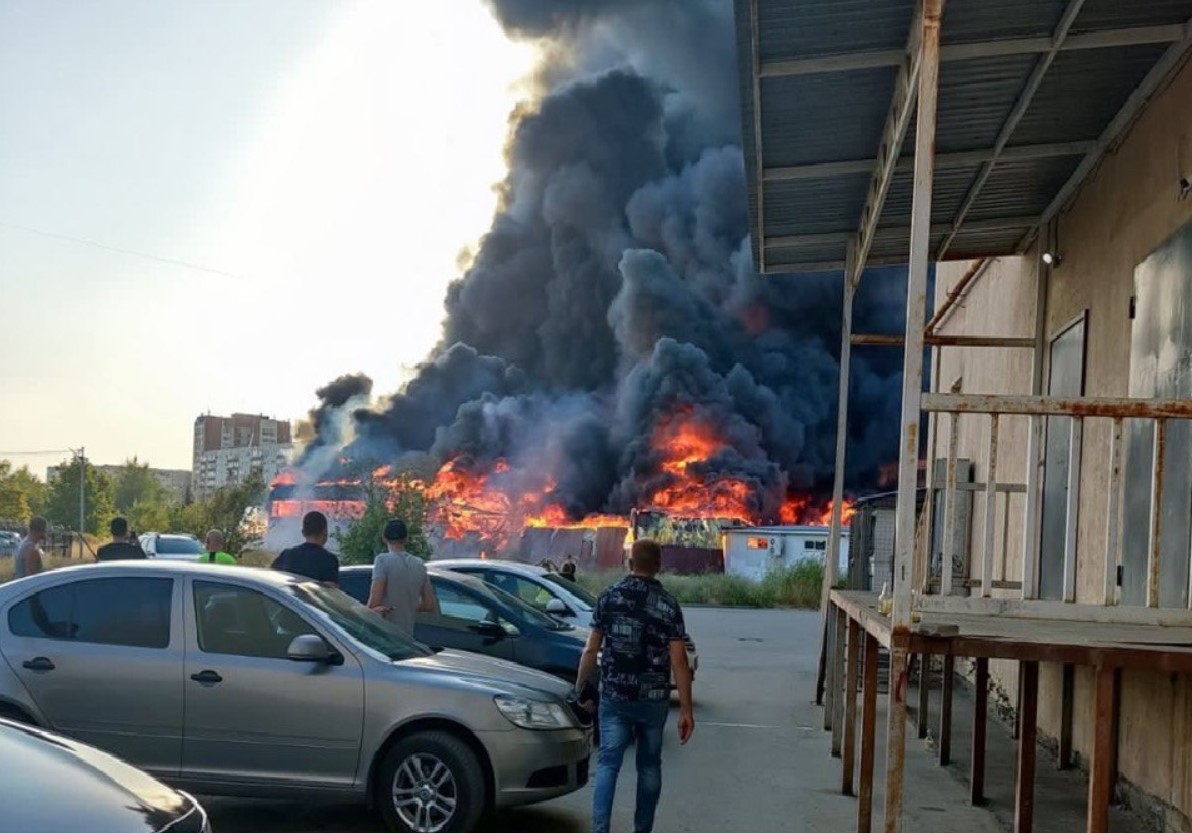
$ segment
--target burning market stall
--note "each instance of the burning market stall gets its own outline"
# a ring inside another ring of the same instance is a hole
[[[1105,831],[1116,762],[1118,681],[1122,668],[1192,672],[1192,625],[1188,612],[1159,609],[1166,423],[1192,416],[1189,401],[1044,394],[1048,351],[1046,312],[1052,271],[1058,267],[1057,218],[1185,61],[1192,46],[1192,3],[1049,0],[1027,3],[985,0],[735,0],[754,263],[765,274],[843,270],[844,280],[835,493],[840,498],[848,456],[859,443],[849,433],[850,361],[853,345],[902,346],[904,362],[891,610],[887,616],[871,594],[832,590],[841,521],[835,516],[824,586],[826,726],[832,729],[832,752],[843,757],[842,791],[852,794],[860,739],[858,831],[871,830],[878,646],[891,652],[884,830],[902,830],[909,655],[942,656],[945,667],[939,742],[941,763],[949,757],[952,679],[957,657],[974,660],[977,716],[971,772],[973,801],[983,799],[985,706],[991,659],[1018,662],[1020,732],[1015,797],[1015,830],[1032,829],[1040,662],[1091,668],[1088,831]],[[938,324],[999,257],[1031,256],[1035,284],[1033,336],[943,333]],[[1120,606],[1113,580],[1122,557],[1123,420],[1139,419],[1154,436],[1154,460],[1143,473],[1138,495],[1151,495],[1149,541],[1139,555],[1139,607]],[[934,348],[936,369],[943,349],[1026,351],[1030,392],[1017,396],[961,394],[964,380],[938,379],[924,395],[924,350]],[[1082,429],[1087,421],[1106,453],[1098,584],[1077,604],[1078,512],[1089,479],[1081,476]],[[908,262],[906,334],[853,334],[853,303],[866,266]],[[1067,519],[1041,561],[1040,536],[1045,460],[1045,422],[1065,420]],[[1102,238],[1134,219],[1106,208],[1142,188],[1152,194],[1188,191],[1186,169],[1179,189],[1124,175],[1086,213],[1099,211]],[[986,471],[981,491],[965,490],[955,437],[964,420],[983,421]],[[975,261],[928,322],[925,311],[931,261]],[[1016,572],[996,569],[999,508],[1013,502],[1021,525],[1021,559]],[[921,431],[926,413],[935,414],[929,481],[935,481],[937,452],[943,455],[943,484],[929,482],[924,512],[915,511]],[[1018,424],[1025,424],[1025,483],[1004,483],[998,452]],[[972,535],[956,537],[956,506],[970,497],[975,508]],[[1056,601],[1040,598],[1040,570],[1056,563]],[[1071,751],[1072,699],[1069,690],[1060,705]],[[1170,228],[1188,214],[1164,204],[1162,216]],[[860,673],[863,702],[858,726],[856,696]],[[1173,118],[1185,112],[1172,99],[1166,112]],[[938,559],[930,558],[934,540],[944,541]]]

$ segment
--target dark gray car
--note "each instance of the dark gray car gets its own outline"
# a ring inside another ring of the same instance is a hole
[[[445,833],[469,832],[486,809],[532,803],[574,791],[587,781],[590,738],[581,713],[567,699],[569,686],[554,678],[499,660],[450,652],[433,653],[342,593],[293,576],[269,571],[172,562],[118,562],[58,570],[0,586],[0,713],[50,729],[114,753],[164,781],[203,794],[372,801],[393,830]]]

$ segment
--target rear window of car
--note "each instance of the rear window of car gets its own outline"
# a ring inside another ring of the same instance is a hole
[[[156,554],[161,555],[180,555],[189,554],[198,555],[204,552],[203,546],[198,540],[184,537],[170,537],[160,536],[156,542]]]
[[[168,578],[106,578],[72,582],[43,590],[20,602],[10,609],[8,617],[9,629],[15,636],[133,647],[164,649],[170,644],[173,580]]]

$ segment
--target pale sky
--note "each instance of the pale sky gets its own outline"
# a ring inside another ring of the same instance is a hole
[[[160,467],[189,468],[193,420],[200,413],[261,412],[283,418],[300,418],[313,402],[315,388],[345,372],[364,371],[375,379],[375,392],[393,391],[439,336],[445,285],[458,273],[457,256],[486,230],[497,201],[492,187],[503,175],[508,116],[535,61],[531,47],[508,43],[480,0],[38,0],[0,0],[0,309],[5,337],[0,352],[0,454],[39,473],[64,455],[12,456],[8,452],[78,447],[98,463],[117,463],[134,454]],[[18,230],[13,225],[151,256],[142,257]],[[150,258],[187,262],[215,272],[183,267]]]

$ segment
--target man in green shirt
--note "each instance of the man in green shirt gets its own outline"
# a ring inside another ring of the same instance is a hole
[[[201,563],[206,563],[226,565],[237,565],[236,557],[222,550],[225,544],[225,537],[221,530],[213,529],[206,534],[206,552],[195,559]]]

